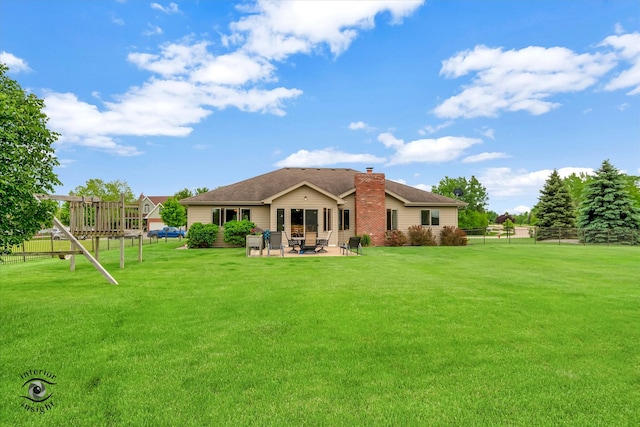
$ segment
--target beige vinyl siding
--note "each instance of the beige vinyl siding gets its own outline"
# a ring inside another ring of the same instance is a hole
[[[355,194],[351,194],[343,199],[345,201],[344,205],[336,208],[349,210],[350,216],[350,230],[338,230],[338,213],[336,210],[336,218],[335,222],[334,235],[337,231],[337,244],[341,245],[347,242],[351,237],[355,237],[356,224],[355,205]]]
[[[189,228],[193,223],[198,222],[204,224],[208,224],[212,223],[212,206],[188,206],[188,219],[187,223]]]
[[[264,229],[269,229],[269,206],[240,206],[236,205],[230,206],[213,205],[209,206],[188,206],[188,224],[189,228],[193,223],[199,222],[203,224],[211,224],[213,217],[213,208],[232,208],[251,209],[251,221],[255,223],[257,227]],[[217,247],[235,247],[235,245],[230,245],[224,242],[224,227],[220,227],[218,233],[214,246]]]
[[[269,206],[251,206],[247,207],[240,207],[246,209],[250,209],[251,213],[251,221],[255,223],[258,228],[265,229],[273,229],[270,225],[270,215]]]
[[[387,195],[385,199],[386,209],[394,209],[398,211],[398,229],[406,233],[411,226],[421,224],[421,210],[439,210],[440,214],[440,224],[437,226],[430,226],[437,237],[444,226],[458,226],[458,211],[457,207],[426,206],[420,207],[407,207],[399,200]]]

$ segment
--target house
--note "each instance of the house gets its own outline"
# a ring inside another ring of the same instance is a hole
[[[160,212],[163,206],[162,204],[171,196],[146,196],[141,193],[140,198],[142,203],[144,227],[146,231],[162,229],[165,225],[160,216]]]
[[[255,223],[257,227],[277,231],[285,231],[289,237],[303,237],[306,231],[317,231],[319,237],[326,237],[331,230],[329,246],[339,245],[355,235],[370,235],[372,245],[384,245],[386,230],[399,229],[406,233],[411,225],[431,227],[437,236],[442,226],[458,226],[458,208],[465,206],[463,202],[385,179],[384,173],[374,173],[371,167],[365,173],[345,168],[283,168],[188,198],[183,199],[179,202],[188,207],[188,226],[196,222],[216,224],[221,227],[229,220],[247,219]],[[223,241],[222,228],[217,237],[216,246],[227,246]]]

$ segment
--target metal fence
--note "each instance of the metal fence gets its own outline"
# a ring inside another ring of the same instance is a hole
[[[564,244],[573,244],[588,245],[592,244],[603,245],[640,245],[640,230],[629,228],[597,229],[571,228],[549,228],[529,226],[517,226],[512,229],[494,229],[490,228],[474,229],[463,229],[467,234],[469,245],[488,244]]]
[[[69,251],[73,249],[70,240],[61,239],[57,239],[52,235],[46,235],[44,236],[37,236],[32,239],[10,248],[0,249],[0,266],[8,264],[13,264],[43,259],[60,257],[56,251]],[[101,238],[100,247],[100,251],[111,250],[120,248],[119,238]],[[83,246],[91,252],[95,252],[94,243],[93,238],[79,241]],[[134,236],[124,237],[125,241],[125,246],[137,246],[138,239]],[[143,246],[165,240],[154,237],[143,237]],[[43,254],[43,252],[50,252],[50,254]]]

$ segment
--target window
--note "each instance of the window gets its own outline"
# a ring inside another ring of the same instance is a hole
[[[435,226],[439,225],[439,210],[435,209],[433,210],[421,210],[421,225],[424,226],[429,226],[431,225]]]
[[[394,209],[387,209],[387,230],[394,230],[398,229],[398,211]]]
[[[339,209],[338,215],[339,214],[338,222],[339,222],[338,226],[339,230],[349,230],[350,228],[350,219],[349,210],[347,209]]]
[[[144,213],[149,213],[150,211],[150,205],[147,203],[145,203],[144,206]]]
[[[276,231],[284,231],[284,209],[277,209],[277,216],[276,220],[277,222],[276,227]]]
[[[435,209],[431,211],[431,225],[439,225],[439,210]]]
[[[222,225],[221,220],[221,209],[219,208],[213,208],[212,213],[212,223],[216,225],[220,226]]]
[[[424,226],[430,226],[431,224],[431,211],[429,210],[421,210],[421,225]]]
[[[323,231],[328,231],[332,230],[332,209],[330,208],[324,208],[323,213]]]
[[[238,220],[238,209],[236,208],[228,208],[224,209],[224,221],[225,223],[231,221]]]
[[[301,209],[291,209],[291,216],[290,220],[291,226],[291,237],[304,237],[304,211]]]
[[[250,209],[241,209],[241,216],[242,220],[245,220],[250,221],[250,217],[251,217],[250,213],[251,213]]]
[[[318,232],[318,209],[306,209],[304,217],[305,217],[305,230],[307,231]]]

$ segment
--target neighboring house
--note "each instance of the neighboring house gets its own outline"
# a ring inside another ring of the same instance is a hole
[[[354,235],[370,235],[372,245],[384,245],[386,230],[399,229],[406,233],[411,225],[421,225],[434,231],[437,236],[443,226],[458,226],[458,208],[465,206],[463,202],[385,179],[384,173],[373,173],[373,168],[368,168],[366,173],[344,168],[284,168],[181,200],[180,203],[188,207],[188,226],[196,222],[218,224],[221,228],[229,220],[247,219],[255,223],[257,227],[274,231],[285,231],[289,237],[304,237],[305,231],[317,231],[320,238],[326,237],[332,230],[329,246],[335,246],[344,242]],[[223,241],[223,228],[217,236],[216,246],[227,246]]]
[[[142,193],[139,199],[142,199],[143,218],[145,225],[145,230],[149,231],[152,230],[159,230],[166,226],[162,221],[160,216],[160,212],[163,206],[162,204],[171,196],[146,196]]]

